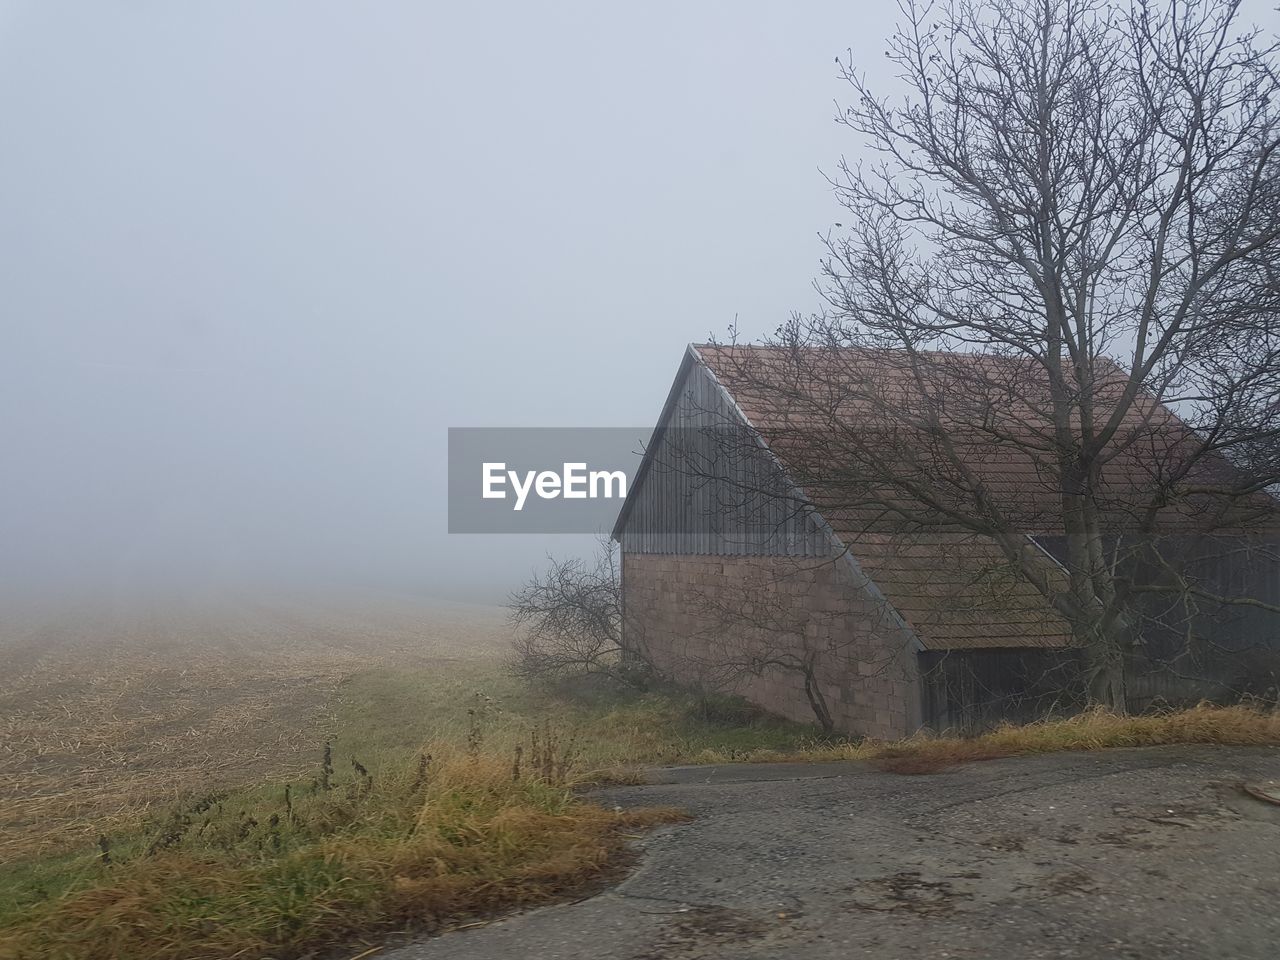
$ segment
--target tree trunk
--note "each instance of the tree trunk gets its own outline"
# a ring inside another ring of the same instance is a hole
[[[1117,617],[1117,600],[1113,574],[1106,559],[1098,513],[1093,503],[1091,470],[1073,458],[1064,456],[1061,460],[1062,509],[1066,538],[1066,561],[1073,607],[1072,626],[1075,637],[1083,646],[1086,657],[1085,674],[1089,703],[1123,714],[1127,709],[1124,675],[1125,653],[1127,646],[1123,617]]]
[[[1118,714],[1127,714],[1126,665],[1131,639],[1127,618],[1115,611],[1108,615],[1100,602],[1093,605],[1096,620],[1088,625],[1088,637],[1085,647],[1086,652],[1089,700],[1092,705],[1102,706]]]
[[[805,663],[804,676],[804,687],[806,695],[815,715],[825,734],[832,734],[834,730],[834,723],[824,697],[815,678],[814,664],[811,660]]]
[[[1089,699],[1093,704],[1103,706],[1119,714],[1127,713],[1127,702],[1123,664],[1117,656],[1090,665]]]

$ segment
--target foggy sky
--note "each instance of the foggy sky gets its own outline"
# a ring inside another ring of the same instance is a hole
[[[821,175],[861,146],[831,119],[845,93],[832,60],[851,47],[855,63],[886,85],[882,42],[896,14],[891,3],[548,3],[90,2],[0,2],[0,400],[0,576],[11,593],[52,585],[67,590],[215,590],[244,583],[373,585],[498,600],[544,555],[589,550],[582,537],[447,536],[445,528],[446,429],[451,426],[630,426],[654,421],[687,342],[723,333],[736,316],[744,336],[765,334],[794,311],[814,308],[821,233],[842,215]],[[1270,3],[1250,3],[1247,13],[1270,30],[1280,28]]]

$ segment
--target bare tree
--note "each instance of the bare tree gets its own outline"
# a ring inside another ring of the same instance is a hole
[[[616,553],[611,544],[604,542],[592,561],[550,559],[546,572],[537,575],[509,598],[510,621],[517,628],[512,665],[517,674],[529,680],[557,680],[579,675],[601,675],[631,686],[644,684],[644,665],[634,658],[623,658],[621,642],[622,618],[622,594]]]
[[[1280,93],[1274,45],[1240,24],[1236,0],[1116,3],[1105,0],[905,0],[886,54],[909,93],[899,101],[876,95],[851,59],[839,64],[855,96],[837,119],[864,139],[873,156],[862,164],[843,163],[832,182],[848,212],[847,229],[828,235],[820,315],[792,318],[759,350],[723,349],[736,396],[771,424],[769,441],[818,508],[866,537],[920,537],[945,531],[980,537],[1066,621],[1085,655],[1091,699],[1123,710],[1126,661],[1140,641],[1156,595],[1176,597],[1184,623],[1195,621],[1191,604],[1279,611],[1275,596],[1193,573],[1216,550],[1274,557],[1280,426]]]

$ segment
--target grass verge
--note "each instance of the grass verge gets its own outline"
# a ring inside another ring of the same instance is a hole
[[[403,930],[432,930],[467,918],[561,898],[588,887],[618,863],[627,831],[682,818],[673,810],[609,811],[573,795],[565,770],[572,757],[552,737],[523,752],[523,765],[438,742],[397,775],[378,781],[357,759],[329,751],[315,780],[276,789],[195,796],[135,833],[103,841],[92,857],[75,857],[55,866],[56,889],[28,884],[26,894],[0,918],[0,958],[43,960],[197,960],[234,957],[295,958]],[[351,771],[344,776],[333,768],[345,760]]]
[[[1099,709],[1069,717],[1017,726],[1005,725],[979,737],[918,737],[896,743],[866,744],[853,749],[852,753],[873,761],[884,770],[907,774],[933,773],[962,763],[1020,755],[1065,751],[1181,744],[1206,744],[1239,746],[1280,744],[1280,710],[1243,705],[1219,706],[1203,703],[1193,708],[1133,716],[1121,716]]]

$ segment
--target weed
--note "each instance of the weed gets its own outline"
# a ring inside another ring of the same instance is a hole
[[[549,720],[544,720],[541,731],[536,726],[530,731],[531,753],[531,766],[534,776],[547,783],[562,785],[568,781],[569,774],[578,756],[576,745],[576,737],[571,734],[566,742],[552,726]],[[519,770],[519,756],[517,756],[517,775]]]
[[[415,775],[407,791],[407,797],[416,797],[426,784],[432,760],[431,753],[418,753],[415,765]]]
[[[318,789],[328,791],[333,787],[331,782],[334,772],[332,761],[332,745],[330,740],[325,740],[323,747],[321,768],[321,772],[315,783]]]
[[[351,764],[359,779],[355,786],[356,795],[362,795],[371,792],[373,785],[373,778],[368,769],[357,758],[351,757]]]
[[[476,693],[473,698],[473,706],[467,710],[468,726],[466,742],[468,755],[473,759],[478,759],[484,743],[485,729],[492,710],[492,699],[481,693]]]

